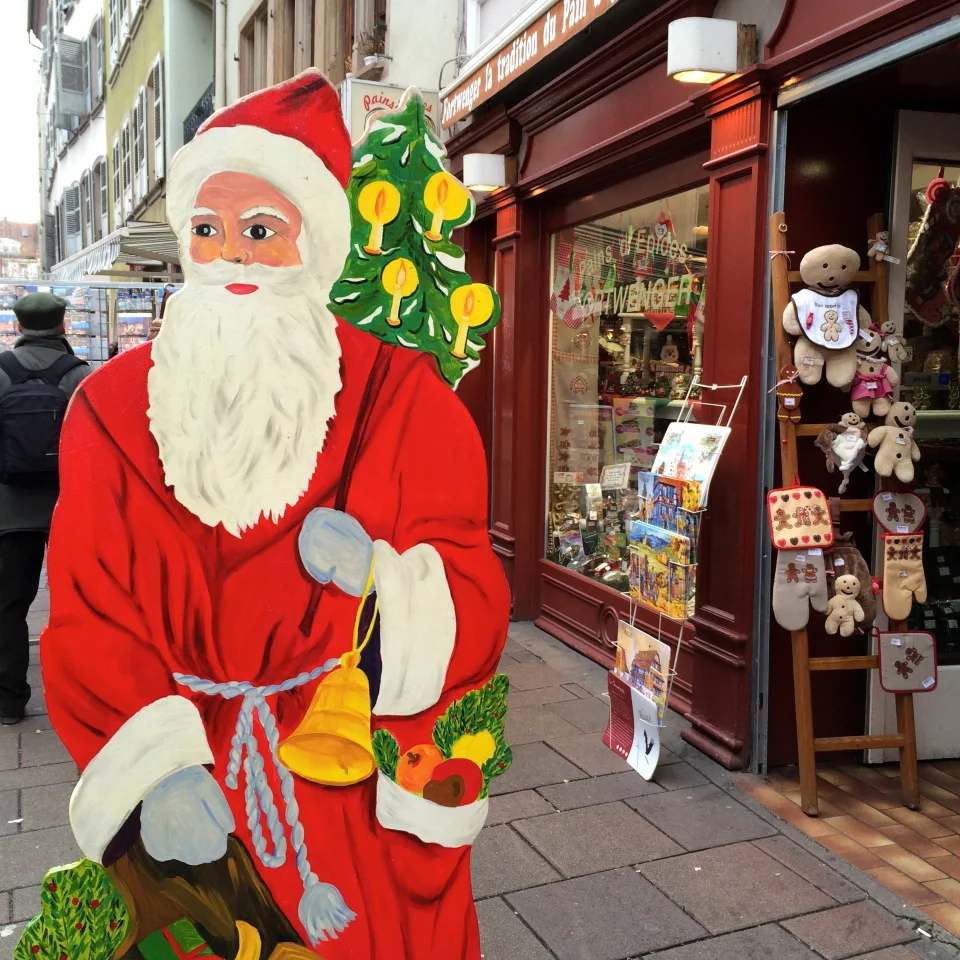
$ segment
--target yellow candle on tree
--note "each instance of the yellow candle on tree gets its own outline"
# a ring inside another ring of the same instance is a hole
[[[458,325],[458,331],[451,354],[458,359],[466,359],[466,346],[470,329],[482,326],[489,320],[494,311],[494,296],[490,287],[479,282],[458,287],[450,296],[450,305],[452,314]]]
[[[436,242],[443,239],[442,228],[444,221],[460,219],[472,201],[469,192],[451,175],[445,171],[436,173],[428,180],[424,193],[424,203],[428,211],[432,212],[432,220],[430,228],[425,234],[426,239]]]
[[[410,296],[418,287],[418,274],[415,266],[410,260],[403,258],[396,258],[388,263],[384,269],[381,277],[384,288],[393,298],[390,312],[387,318],[387,323],[391,326],[400,326],[401,322],[399,312],[402,297]]]
[[[382,252],[383,233],[385,224],[392,222],[399,213],[401,200],[399,190],[392,184],[385,181],[375,181],[366,185],[360,192],[357,202],[358,211],[365,221],[371,224],[371,233],[364,251],[369,254],[378,255]]]

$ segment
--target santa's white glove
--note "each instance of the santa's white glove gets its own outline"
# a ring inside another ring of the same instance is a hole
[[[169,776],[152,789],[143,802],[141,813],[141,838],[149,855],[159,861],[175,860],[191,865],[212,863],[226,854],[228,837],[236,825],[223,791],[211,774],[203,766],[192,766]]]
[[[359,522],[349,514],[327,508],[318,508],[309,513],[302,526],[299,537],[299,552],[305,568],[314,579],[323,584],[333,582],[345,592],[354,596],[362,596],[368,579],[373,552],[373,543]]]

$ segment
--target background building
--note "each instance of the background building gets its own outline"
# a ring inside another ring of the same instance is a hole
[[[35,223],[15,223],[4,219],[0,224],[0,277],[14,279],[38,279],[41,271],[39,239],[39,225]]]
[[[103,50],[102,0],[29,0],[29,25],[43,45],[39,101],[41,222],[42,265],[47,271],[63,260],[79,253],[108,233],[107,207],[106,136],[104,113],[105,84]]]
[[[457,59],[466,53],[466,8],[461,0],[224,0],[217,6],[217,32],[215,101],[218,106],[293,76],[310,66],[318,67],[339,88],[351,134],[359,137],[365,113],[379,105],[390,106],[407,86],[416,86],[426,93],[428,105],[437,101],[428,94],[439,89],[442,71],[448,79],[454,75]]]
[[[111,225],[116,229],[130,223],[165,223],[165,173],[170,159],[184,141],[184,125],[211,85],[213,69],[213,4],[199,0],[105,0],[107,72],[106,134],[109,151]]]

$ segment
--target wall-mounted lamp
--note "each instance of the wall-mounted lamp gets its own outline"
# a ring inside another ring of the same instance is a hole
[[[689,83],[709,84],[742,70],[756,62],[756,27],[731,20],[707,18],[683,18],[671,22],[668,27],[668,54],[667,65],[668,75],[679,81]]]
[[[464,154],[462,179],[464,184],[470,191],[478,193],[485,192],[491,192],[507,185],[506,156],[499,154],[474,154]]]

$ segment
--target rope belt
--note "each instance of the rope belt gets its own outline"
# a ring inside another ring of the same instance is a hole
[[[247,821],[256,854],[264,867],[273,869],[285,864],[287,851],[287,832],[280,816],[254,730],[255,715],[263,731],[280,784],[286,824],[304,894],[299,906],[299,917],[312,943],[337,937],[356,916],[335,886],[321,881],[310,866],[304,832],[300,819],[293,774],[278,760],[279,737],[275,716],[266,698],[301,687],[336,668],[341,661],[332,657],[321,666],[278,684],[257,686],[247,681],[216,682],[191,675],[173,673],[174,681],[192,691],[229,700],[241,697],[242,701],[230,749],[225,786],[231,790],[237,790],[241,766],[244,772],[244,796]],[[270,849],[262,825],[262,820],[266,820]]]

